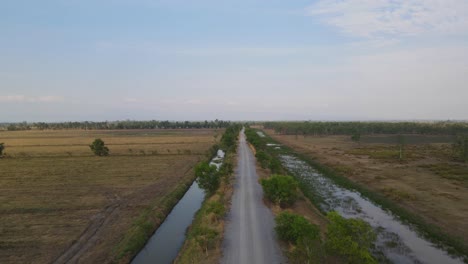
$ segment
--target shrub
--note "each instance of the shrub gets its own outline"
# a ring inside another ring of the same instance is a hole
[[[0,143],[0,158],[3,154],[3,152],[5,148],[4,145],[4,143]]]
[[[193,236],[200,247],[207,253],[209,249],[213,248],[216,244],[216,241],[219,235],[217,231],[206,227],[196,227],[193,231]]]
[[[262,150],[258,150],[255,156],[263,169],[267,168],[268,165],[270,160],[269,156],[263,151]]]
[[[261,180],[261,184],[263,188],[266,197],[271,201],[278,204],[283,207],[292,205],[296,201],[298,194],[297,190],[298,184],[296,180],[293,177],[284,175],[272,175],[270,178]]]
[[[91,145],[89,145],[89,146],[96,156],[106,156],[109,154],[109,150],[105,145],[104,141],[98,138],[99,139],[95,139]]]
[[[370,253],[369,251],[376,239],[376,235],[371,226],[365,221],[358,219],[345,219],[336,212],[328,212],[327,217],[330,222],[327,228],[327,239],[325,245],[327,249],[331,253],[345,257],[348,263],[377,263]]]
[[[285,211],[279,214],[275,219],[276,223],[275,229],[280,239],[291,243],[296,244],[305,239],[310,240],[316,240],[319,236],[319,228],[315,225],[312,224],[306,219],[302,216]]]
[[[275,174],[276,173],[282,173],[283,171],[281,163],[277,158],[272,158],[270,161],[269,168],[271,172]]]
[[[216,166],[210,166],[208,162],[200,162],[195,168],[195,174],[197,178],[197,182],[202,189],[204,189],[207,194],[212,194],[216,191],[219,186],[220,182],[220,178],[218,174]]]

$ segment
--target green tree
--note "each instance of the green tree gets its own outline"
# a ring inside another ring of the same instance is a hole
[[[3,152],[5,148],[4,143],[0,143],[0,157],[3,156]]]
[[[311,223],[305,218],[303,216],[284,211],[275,218],[276,225],[275,230],[279,238],[294,245],[293,250],[287,255],[291,263],[302,263],[306,264],[317,263],[327,263],[325,256],[325,252],[322,241],[320,237],[319,227]]]
[[[208,162],[200,162],[195,168],[195,174],[197,178],[197,182],[201,188],[205,190],[206,193],[210,195],[214,193],[218,188],[220,183],[220,179],[216,166],[212,165],[210,166]]]
[[[267,179],[262,179],[261,184],[263,188],[265,196],[271,201],[278,204],[282,207],[290,206],[296,201],[298,194],[297,188],[298,184],[296,180],[293,177],[284,175],[273,175]]]
[[[329,212],[327,215],[328,220],[330,221],[327,227],[327,239],[325,245],[328,251],[333,254],[337,254],[342,256],[346,259],[348,263],[359,263],[369,264],[377,263],[370,253],[369,251],[376,239],[376,235],[371,226],[365,221],[358,219],[345,219],[336,212]]]
[[[317,226],[312,224],[306,219],[302,216],[285,211],[279,214],[275,219],[276,223],[275,230],[281,240],[289,242],[295,244],[299,243],[302,239],[306,238],[309,240],[316,240],[319,236],[319,230]]]
[[[89,144],[90,149],[94,152],[95,155],[100,156],[105,156],[109,155],[109,150],[105,145],[104,141],[99,138],[97,140],[96,138],[90,146]]]

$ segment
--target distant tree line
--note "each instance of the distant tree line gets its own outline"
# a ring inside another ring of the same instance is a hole
[[[4,123],[0,124],[0,128],[2,128],[10,131],[21,130],[33,130],[31,129],[43,130],[78,129],[89,130],[104,130],[127,129],[190,129],[213,128],[227,128],[232,123],[229,121],[217,120],[211,121],[159,121],[155,120],[147,121],[135,121],[131,120],[119,121],[115,121],[93,122],[89,121],[77,122],[38,122],[30,123],[26,122],[16,123]]]
[[[468,122],[452,122],[448,121],[440,122],[316,122],[309,121],[305,122],[266,122],[263,124],[266,129],[274,129],[276,133],[292,135],[332,135],[389,134],[416,134],[439,135],[449,135],[468,134]]]

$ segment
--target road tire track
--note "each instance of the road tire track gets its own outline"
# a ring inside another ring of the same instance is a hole
[[[231,209],[228,215],[228,222],[224,238],[223,247],[223,256],[222,263],[231,264],[236,264],[240,263],[245,264],[252,263],[257,264],[266,263],[270,264],[277,263],[286,263],[285,259],[282,253],[275,236],[274,227],[274,217],[270,210],[265,206],[262,200],[263,196],[262,188],[258,182],[258,176],[256,172],[255,159],[252,151],[247,144],[243,129],[240,134],[238,152],[238,165],[236,171],[236,180],[232,202]]]

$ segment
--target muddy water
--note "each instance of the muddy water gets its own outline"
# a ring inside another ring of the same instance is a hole
[[[382,254],[389,260],[394,263],[429,263],[439,264],[464,263],[461,259],[450,256],[443,250],[438,248],[433,244],[420,236],[407,225],[401,222],[389,212],[385,211],[375,204],[364,198],[359,193],[342,188],[336,185],[329,179],[320,174],[305,162],[295,157],[288,155],[282,155],[280,158],[283,165],[292,173],[303,180],[316,193],[323,199],[321,206],[325,211],[330,211],[334,210],[340,213],[343,217],[350,218],[360,218],[368,222],[377,232],[377,239],[375,255]]]
[[[132,261],[133,264],[152,264],[156,263],[161,264],[172,263],[176,257],[185,240],[186,231],[192,222],[196,213],[200,208],[205,197],[203,189],[201,189],[195,181],[182,198],[172,210],[165,220],[148,241],[146,245]],[[225,154],[222,150],[218,150],[217,156],[210,161],[210,165],[214,165],[219,169],[222,163]]]

